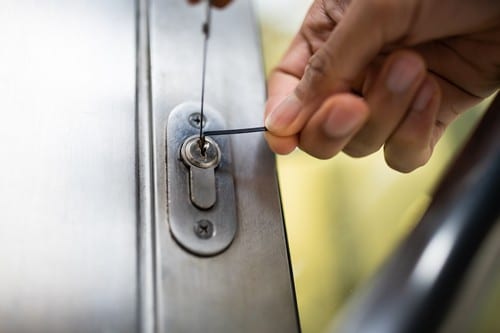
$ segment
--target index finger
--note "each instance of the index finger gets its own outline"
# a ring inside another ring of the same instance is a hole
[[[332,74],[336,81],[342,81],[350,86],[355,79],[380,52],[389,44],[399,42],[411,28],[412,20],[417,13],[417,0],[408,1],[390,0],[353,0],[344,15],[323,46],[318,52],[316,59],[312,59],[311,69],[301,82],[306,90],[314,81],[318,73],[314,73],[315,61],[327,67],[326,72]]]

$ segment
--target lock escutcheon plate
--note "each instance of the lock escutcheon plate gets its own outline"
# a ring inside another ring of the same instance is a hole
[[[196,149],[187,151],[193,141],[197,144],[196,137],[199,133],[199,127],[192,121],[193,115],[199,112],[199,103],[183,103],[172,110],[168,119],[167,132],[167,162],[168,220],[171,233],[178,244],[191,253],[202,256],[212,256],[220,253],[229,247],[235,236],[237,229],[234,182],[232,170],[230,146],[230,140],[228,136],[220,136],[216,138],[208,138],[213,144],[219,155],[216,161],[208,161],[205,166],[203,159],[196,155]],[[225,122],[221,115],[209,106],[205,106],[205,130],[225,129]],[[206,237],[200,237],[199,226],[201,221],[210,223],[210,234]],[[215,175],[215,193],[211,193],[211,179]],[[191,188],[193,181],[202,183],[195,183],[194,193]],[[215,194],[214,202],[210,199],[211,194]]]

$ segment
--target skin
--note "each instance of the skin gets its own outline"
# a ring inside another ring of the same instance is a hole
[[[272,150],[280,154],[286,154],[298,147],[316,158],[327,159],[342,151],[353,157],[362,157],[383,149],[387,164],[395,170],[409,172],[423,165],[429,160],[435,145],[448,125],[460,114],[496,91],[500,85],[500,0],[442,0],[316,0],[312,5],[299,31],[280,63],[271,73],[268,85],[268,100],[265,113],[268,132],[266,138]],[[227,0],[213,3],[223,7]]]
[[[228,5],[232,0],[212,0],[212,5],[213,5],[219,8],[222,8]],[[188,0],[188,3],[192,4],[196,4],[202,2],[202,0]]]

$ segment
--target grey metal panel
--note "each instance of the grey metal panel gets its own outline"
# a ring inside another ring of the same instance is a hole
[[[168,226],[165,151],[166,128],[168,116],[175,106],[187,101],[198,101],[200,97],[202,48],[201,25],[204,19],[204,6],[190,7],[183,1],[152,0],[151,18],[151,37],[153,104],[156,162],[156,207],[158,230],[158,282],[159,328],[161,332],[298,332],[298,325],[276,177],[274,158],[268,149],[261,134],[233,136],[232,147],[238,221],[238,232],[234,241],[226,251],[214,257],[203,258],[187,253],[172,238]],[[209,45],[206,102],[224,115],[228,128],[261,125],[265,98],[265,80],[262,68],[258,34],[249,1],[238,0],[222,11],[214,11]]]
[[[2,0],[0,14],[0,309],[0,332],[136,332],[138,327],[137,304],[137,245],[136,240],[137,208],[134,99],[135,95],[135,2],[114,0],[100,1],[76,0],[72,1]]]
[[[154,151],[153,147],[154,137],[151,98],[149,22],[149,0],[137,0],[137,27],[136,31],[137,45],[136,100],[136,113],[138,182],[139,188],[138,199],[138,215],[139,219],[138,230],[139,281],[139,303],[140,333],[147,333],[156,332],[157,311],[156,302],[156,280],[155,247],[156,242],[155,233],[156,229],[154,191],[155,176],[154,171]]]

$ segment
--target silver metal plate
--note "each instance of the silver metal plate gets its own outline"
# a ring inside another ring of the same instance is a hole
[[[139,331],[139,299],[145,292],[139,281],[138,270],[143,261],[139,256],[138,230],[142,223],[138,221],[137,150],[135,102],[136,46],[134,33],[136,13],[134,1],[111,0],[107,1],[83,0],[64,1],[26,0],[2,0],[0,14],[0,101],[1,105],[0,144],[0,332],[47,332],[56,333],[117,332],[130,333]]]
[[[174,238],[182,247],[196,255],[207,256],[215,255],[227,249],[235,237],[237,226],[234,186],[232,172],[229,136],[220,136],[212,139],[218,144],[221,154],[219,163],[215,170],[216,192],[216,201],[214,206],[209,209],[201,209],[196,207],[190,198],[190,167],[185,164],[180,156],[181,148],[187,139],[199,133],[199,127],[194,126],[192,121],[193,115],[199,112],[200,107],[199,103],[187,102],[175,107],[169,116],[167,128],[167,162],[168,174],[167,183],[170,231]],[[222,116],[212,108],[206,106],[204,126],[205,130],[220,129],[225,128]],[[207,223],[207,221],[213,225],[208,237],[200,236],[199,229],[200,222]]]
[[[173,0],[152,0],[151,5],[151,77],[155,159],[155,217],[157,229],[155,233],[157,273],[156,278],[158,325],[159,333],[197,332],[210,333],[223,333],[227,332],[252,333],[298,332],[299,329],[277,183],[274,156],[269,150],[262,134],[255,133],[231,136],[231,159],[235,189],[238,230],[229,248],[218,255],[209,257],[195,256],[181,248],[171,235],[169,218],[170,210],[175,208],[167,199],[166,130],[170,113],[178,105],[186,101],[199,101],[203,37],[201,25],[205,18],[205,6],[190,6],[187,1]],[[213,10],[213,15],[207,63],[206,92],[206,103],[216,109],[224,118],[227,128],[253,127],[261,125],[265,101],[265,80],[258,31],[250,0],[237,0],[222,10]]]
[[[171,235],[168,212],[175,207],[167,203],[166,132],[168,116],[175,106],[187,100],[198,100],[200,91],[203,6],[191,6],[180,0],[94,1],[3,0],[0,12],[0,38],[3,47],[0,56],[2,121],[0,125],[0,255],[0,332],[126,332],[157,333],[198,332],[210,333],[233,332],[251,333],[298,332],[298,326],[273,156],[259,134],[236,136],[231,139],[238,231],[230,247],[219,255],[208,258],[193,255],[181,248]],[[215,10],[209,52],[207,78],[207,101],[221,113],[230,128],[260,125],[265,101],[265,90],[258,33],[249,0],[237,0],[223,10]]]

